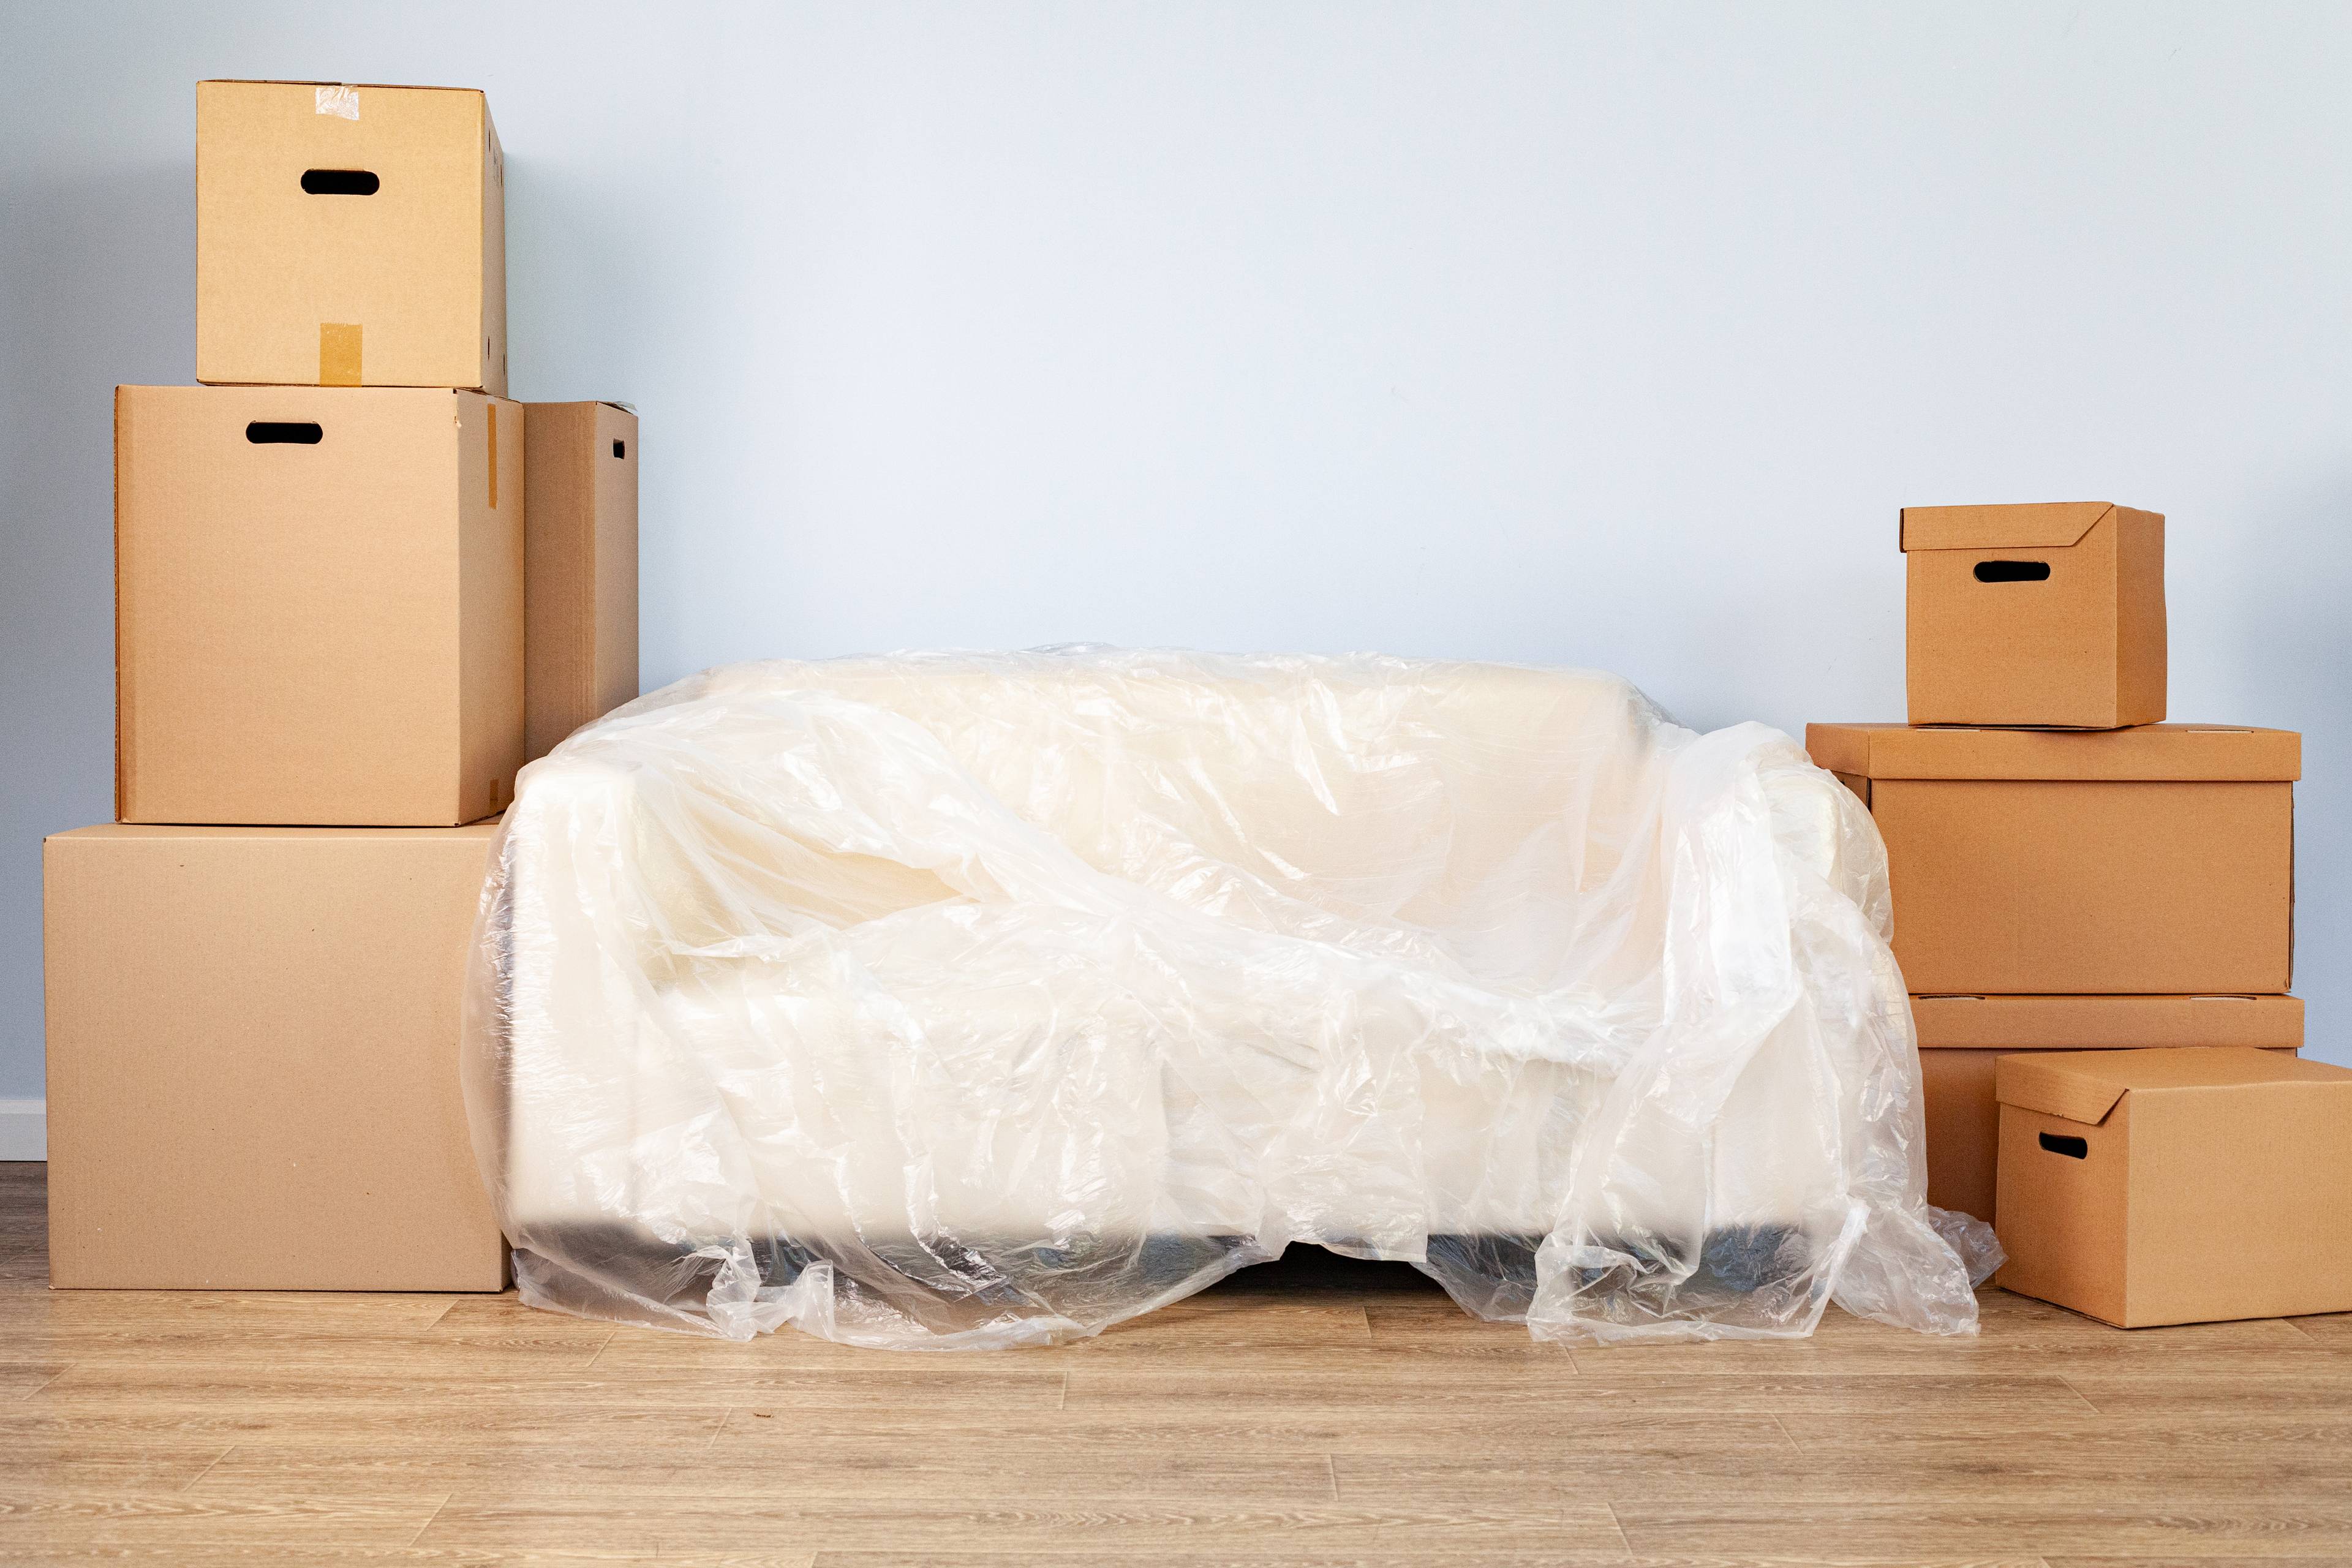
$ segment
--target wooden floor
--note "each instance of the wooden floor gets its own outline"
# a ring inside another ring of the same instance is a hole
[[[1939,1342],[1832,1313],[1811,1342],[1570,1351],[1467,1318],[1416,1273],[1304,1251],[1080,1347],[986,1355],[917,1356],[844,1350],[790,1332],[739,1346],[535,1313],[511,1299],[52,1292],[46,1287],[40,1165],[0,1165],[0,1562],[500,1563],[605,1559],[843,1565],[1124,1561],[1207,1565],[1883,1561],[2071,1563],[2352,1557],[2352,1317],[2123,1332],[1989,1290],[1980,1339]]]

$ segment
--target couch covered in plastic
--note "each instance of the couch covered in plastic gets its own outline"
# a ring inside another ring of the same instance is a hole
[[[1305,1243],[1422,1268],[1470,1311],[1550,1336],[1602,1340],[1807,1334],[1827,1304],[1930,1332],[1971,1332],[1987,1235],[1925,1206],[1918,1072],[1904,985],[1889,952],[1885,857],[1865,810],[1782,734],[1754,724],[1695,734],[1612,677],[1490,665],[1075,650],[999,656],[913,656],[723,668],[635,701],[527,769],[499,835],[468,983],[466,1080],[478,1145],[528,1300],[572,1311],[742,1338],[782,1326],[871,1346],[971,1349],[1082,1337]]]

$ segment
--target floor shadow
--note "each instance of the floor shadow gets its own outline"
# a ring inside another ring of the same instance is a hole
[[[1335,1253],[1318,1246],[1298,1244],[1273,1262],[1241,1270],[1211,1288],[1214,1292],[1237,1293],[1277,1292],[1291,1295],[1332,1294],[1356,1296],[1371,1294],[1442,1295],[1441,1286],[1408,1263],[1364,1260]]]

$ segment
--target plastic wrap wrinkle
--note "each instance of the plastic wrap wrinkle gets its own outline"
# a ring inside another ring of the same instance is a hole
[[[1470,1311],[1549,1337],[1606,1342],[1809,1334],[1827,1304],[1927,1332],[1973,1332],[1971,1272],[1999,1256],[1986,1226],[1926,1207],[1919,1073],[1906,992],[1891,955],[1885,854],[1866,810],[1784,735],[1754,724],[1698,735],[1609,675],[1378,658],[1235,657],[1088,649],[748,664],[694,676],[585,728],[525,772],[499,834],[468,978],[466,1081],[478,1146],[529,1301],[562,1310],[741,1339],[788,1325],[846,1343],[910,1349],[994,1348],[1087,1336],[1305,1242],[1423,1268]]]

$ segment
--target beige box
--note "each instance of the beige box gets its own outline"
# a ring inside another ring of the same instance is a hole
[[[1900,542],[1906,567],[1906,683],[1910,722],[2105,728],[2159,722],[2167,713],[2168,652],[2162,515],[2100,502],[1909,508],[1900,513]]]
[[[637,486],[638,422],[635,413],[608,402],[524,405],[528,429],[527,756],[541,757],[574,730],[639,695]]]
[[[116,401],[118,819],[144,823],[445,826],[481,819],[509,802],[524,742],[524,422],[520,406],[473,393],[397,389],[121,387]]]
[[[2352,1310],[2352,1070],[2267,1051],[2224,1047],[2015,1055],[2000,1059],[1999,1236],[2009,1255],[1999,1285],[2125,1327]]]
[[[220,79],[197,85],[197,379],[206,383],[468,388],[503,395],[507,387],[503,157],[483,93],[471,89]]]
[[[254,1289],[496,1290],[504,1284],[505,1251],[472,1152],[457,1068],[462,976],[494,824],[441,829],[100,826],[56,835],[43,845],[51,1279],[58,1287]]]
[[[1886,847],[1894,906],[1894,952],[1913,994],[2273,994],[2290,989],[2294,899],[2294,781],[2300,776],[2300,737],[2292,731],[2186,723],[2084,732],[1817,724],[1807,727],[1808,752],[1864,797]]]
[[[2028,996],[1924,995],[1912,997],[1924,1085],[1929,1204],[1996,1222],[1999,1110],[1995,1093],[1996,1064],[2002,1055],[2030,1051],[2234,1046],[2296,1054],[2305,1040],[2305,1012],[2302,999],[2282,995],[2136,996]]]

